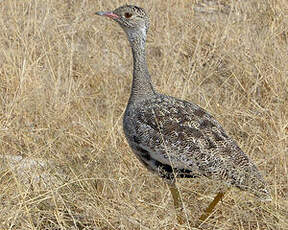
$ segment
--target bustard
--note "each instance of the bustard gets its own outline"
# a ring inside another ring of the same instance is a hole
[[[126,33],[132,49],[133,59],[133,82],[130,96],[123,120],[123,124],[125,135],[130,146],[137,157],[148,169],[156,173],[168,182],[176,210],[181,209],[182,205],[178,190],[175,184],[175,178],[193,178],[203,176],[216,180],[222,180],[227,184],[250,192],[263,200],[272,200],[265,182],[256,166],[249,158],[225,132],[219,122],[214,119],[209,113],[197,105],[183,100],[161,94],[155,91],[151,82],[151,78],[147,67],[145,50],[146,36],[149,26],[149,18],[142,8],[131,5],[125,5],[112,11],[99,12],[95,14],[111,18],[119,24]],[[219,200],[223,197],[224,193],[219,192],[200,218],[202,222],[208,217]],[[182,217],[178,214],[178,221],[183,223]]]

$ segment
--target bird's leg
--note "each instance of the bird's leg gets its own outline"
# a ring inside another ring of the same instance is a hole
[[[176,183],[171,183],[173,184],[168,184],[168,186],[172,195],[174,203],[174,205],[175,211],[176,209],[178,223],[182,225],[184,222],[183,216],[181,214],[183,213],[181,213],[183,209],[183,206],[182,201],[180,196],[179,191],[175,184]]]
[[[204,213],[203,213],[199,219],[202,222],[206,220],[209,215],[210,215],[217,204],[223,197],[224,196],[224,192],[221,192],[217,194],[217,195],[207,208]]]

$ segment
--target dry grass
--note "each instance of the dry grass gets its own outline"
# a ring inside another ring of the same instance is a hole
[[[166,186],[158,177],[148,172],[137,160],[127,145],[122,130],[122,115],[128,98],[131,81],[132,60],[129,46],[123,31],[114,22],[92,15],[96,10],[113,9],[124,3],[119,1],[107,1],[5,0],[0,2],[0,43],[1,47],[0,64],[0,153],[4,155],[1,165],[0,192],[0,229],[170,229],[177,228],[172,199]],[[287,17],[288,5],[286,0],[206,1],[161,0],[137,1],[143,7],[148,10],[151,17],[151,27],[148,38],[149,65],[153,80],[160,92],[179,97],[199,104],[215,115],[248,155],[256,162],[269,184],[274,200],[269,203],[261,203],[252,196],[236,189],[231,189],[211,217],[199,228],[206,229],[288,229],[288,75],[288,21]],[[192,229],[193,224],[214,195],[220,184],[206,180],[196,179],[178,181],[185,205],[185,212],[191,223],[185,225],[182,229]],[[20,160],[17,168],[6,156],[20,156],[24,159],[34,159],[30,168]],[[39,160],[39,169],[35,160]]]

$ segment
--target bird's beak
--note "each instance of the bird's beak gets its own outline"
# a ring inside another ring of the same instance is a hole
[[[95,13],[98,14],[96,15],[111,17],[109,18],[116,19],[120,17],[116,14],[112,12],[99,11]]]

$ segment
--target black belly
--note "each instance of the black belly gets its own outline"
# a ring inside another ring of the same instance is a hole
[[[191,170],[185,169],[172,168],[170,165],[164,164],[158,161],[154,160],[155,164],[156,168],[157,167],[159,175],[163,178],[170,180],[173,180],[175,177],[180,178],[195,178],[198,176],[194,174],[193,174]]]
[[[161,177],[168,180],[173,180],[175,177],[180,178],[195,178],[200,175],[195,175],[191,170],[187,169],[172,168],[171,165],[165,164],[162,163],[152,158],[148,151],[138,146],[140,145],[135,146],[134,144],[133,148],[141,162],[149,169],[155,172]]]

